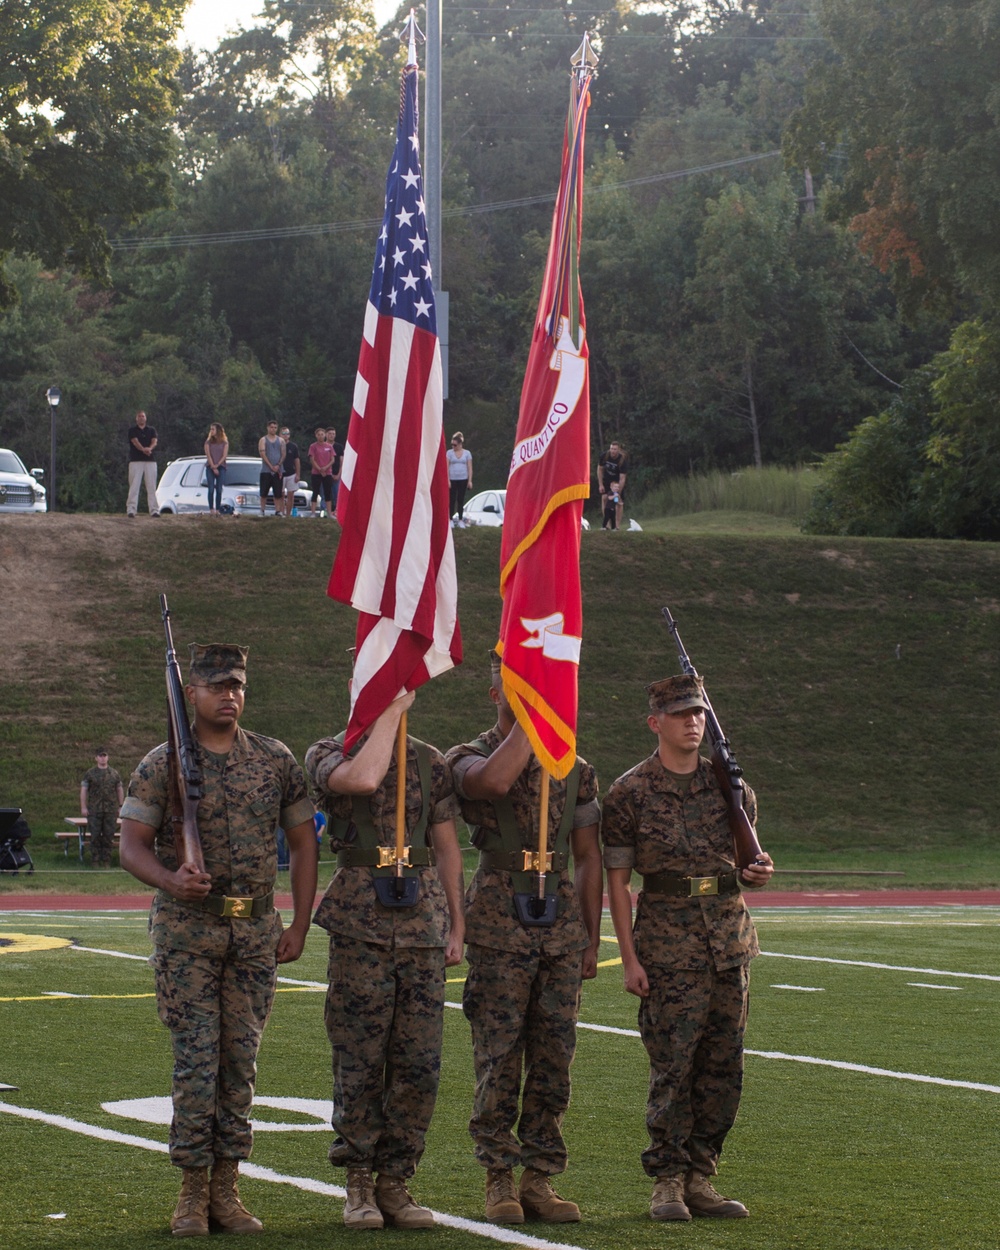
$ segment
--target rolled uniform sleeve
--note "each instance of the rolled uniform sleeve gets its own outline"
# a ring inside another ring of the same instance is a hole
[[[159,830],[165,822],[169,805],[168,788],[167,743],[154,748],[140,763],[131,775],[125,800],[120,813],[122,820],[129,819]]]

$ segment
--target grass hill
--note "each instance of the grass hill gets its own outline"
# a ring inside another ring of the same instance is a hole
[[[1000,769],[1000,546],[767,535],[740,531],[687,533],[669,517],[661,532],[583,534],[585,634],[580,676],[579,750],[596,766],[603,787],[650,751],[654,742],[645,724],[645,683],[678,670],[676,653],[659,611],[668,603],[761,806],[760,837],[783,869],[901,869],[907,884],[994,885],[1000,883],[1000,857],[995,850],[994,792]],[[345,723],[354,613],[324,595],[338,530],[332,521],[54,516],[0,519],[2,718],[0,722],[0,804],[22,806],[35,833],[30,849],[40,869],[65,865],[49,838],[78,807],[78,783],[99,744],[108,745],[114,766],[125,776],[147,749],[165,737],[164,646],[157,594],[168,593],[179,652],[191,641],[234,641],[252,649],[245,726],[280,737],[301,757],[311,742]],[[411,713],[411,732],[445,748],[491,724],[487,656],[498,626],[499,531],[469,530],[455,533],[466,663],[423,688]],[[801,887],[809,878],[787,876],[782,883]]]

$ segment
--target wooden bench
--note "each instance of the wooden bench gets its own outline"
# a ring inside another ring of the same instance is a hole
[[[57,841],[62,841],[64,846],[64,856],[68,855],[68,848],[70,840],[76,840],[78,845],[78,858],[82,863],[84,856],[84,846],[89,843],[90,836],[86,817],[78,816],[64,817],[67,824],[73,827],[69,830],[57,830],[54,835]],[[115,833],[113,845],[118,846],[120,837],[120,817],[117,822],[118,828]]]

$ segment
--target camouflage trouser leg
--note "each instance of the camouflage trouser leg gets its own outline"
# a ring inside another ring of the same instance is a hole
[[[90,836],[90,850],[92,863],[96,864],[103,863],[110,864],[113,841],[116,825],[116,814],[112,812],[89,811],[88,816],[88,829]]]
[[[642,1156],[643,1167],[650,1177],[676,1175],[693,1167],[714,1175],[723,1143],[736,1118],[742,1089],[743,1043],[748,1007],[749,968],[740,967],[718,972],[711,968],[700,970],[647,969],[651,985],[650,995],[639,1004],[639,1028],[651,1062],[647,1120],[650,1144]]]
[[[328,1155],[333,1166],[370,1166],[374,1171],[406,1179],[412,1176],[423,1152],[426,1133],[431,1119],[439,1083],[444,1007],[444,951],[440,948],[392,948],[351,941],[333,934],[330,944],[325,1020],[332,1048],[334,1088],[333,1127],[337,1135]]]
[[[553,957],[515,954],[472,945],[467,948],[469,971],[463,995],[463,1009],[472,1027],[476,1083],[473,1114],[469,1127],[477,1160],[486,1168],[511,1168],[520,1164],[554,1175],[565,1170],[567,1154],[561,1128],[570,1097],[570,1069],[575,1049],[583,954],[576,952]],[[513,1130],[517,1116],[523,1060],[524,1084],[516,1139]]]
[[[249,1158],[252,1142],[250,1120],[260,1039],[272,1006],[276,977],[275,959],[243,960],[211,957],[158,947],[153,959],[159,1017],[171,1033],[174,1058],[173,1087],[173,1116],[169,1141],[171,1162],[185,1168],[210,1166],[215,1158]]]

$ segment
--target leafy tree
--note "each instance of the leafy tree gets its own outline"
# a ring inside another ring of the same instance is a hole
[[[957,326],[949,348],[916,374],[886,411],[861,423],[843,446],[823,461],[823,484],[815,497],[807,525],[809,531],[906,537],[925,536],[987,540],[1000,540],[1000,343],[998,326],[976,321]]]
[[[910,309],[930,300],[951,308],[959,292],[986,300],[992,309],[1000,304],[1000,240],[994,227],[1000,196],[1000,100],[994,84],[1000,51],[1000,0],[820,0],[820,20],[837,58],[813,68],[804,106],[789,126],[788,150],[797,163],[821,170],[832,156],[847,163],[838,194],[830,199],[831,212],[852,223],[867,254],[891,279]]]
[[[168,129],[174,106],[173,72],[178,58],[172,42],[186,6],[185,0],[3,0],[0,4],[0,43],[4,56],[0,106],[0,302],[8,302],[13,292],[3,277],[2,258],[14,251],[36,254],[52,266],[68,259],[90,275],[106,280],[108,252],[104,223],[109,215],[128,223],[165,199],[169,185],[165,162],[169,152]]]

